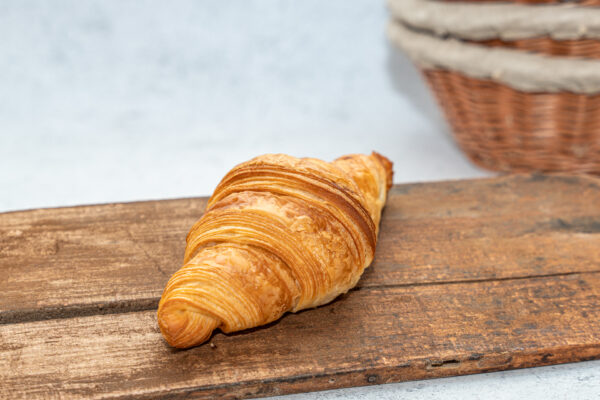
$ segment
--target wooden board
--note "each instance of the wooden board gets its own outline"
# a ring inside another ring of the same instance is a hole
[[[394,186],[384,213],[376,258],[355,289],[325,307],[284,316],[280,321],[244,333],[214,335],[210,344],[184,351],[171,350],[162,340],[156,324],[154,308],[170,274],[180,267],[188,227],[200,216],[206,199],[188,199],[36,210],[0,214],[0,398],[64,397],[71,398],[111,396],[129,398],[250,397],[472,373],[600,358],[600,179],[559,176],[519,176],[480,180]]]

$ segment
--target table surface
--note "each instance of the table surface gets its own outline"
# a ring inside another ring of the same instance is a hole
[[[384,31],[387,16],[384,4],[369,0],[293,1],[180,1],[176,3],[119,1],[56,1],[51,4],[40,1],[30,3],[10,2],[0,5],[0,142],[0,211],[94,203],[207,195],[231,166],[260,153],[277,152],[331,159],[345,153],[379,151],[395,161],[395,183],[480,177],[493,175],[471,165],[452,142],[444,121],[414,67],[386,43]],[[407,394],[416,399],[439,397],[469,399],[522,397],[551,399],[600,397],[600,361],[289,396],[285,399],[394,398]]]

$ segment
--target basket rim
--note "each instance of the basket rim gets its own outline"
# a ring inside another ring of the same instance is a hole
[[[431,0],[387,0],[387,5],[394,19],[410,26],[432,32],[439,36],[449,35],[470,40],[481,40],[497,38],[509,40],[546,36],[559,40],[572,39],[600,39],[600,8],[574,6],[570,4],[554,4],[528,5],[509,3],[473,3],[447,2]]]
[[[587,94],[600,94],[600,60],[580,59],[534,54],[506,48],[490,47],[466,42],[450,37],[442,38],[415,30],[400,23],[391,21],[387,29],[388,36],[395,45],[405,51],[416,64],[425,69],[443,69],[456,71],[473,78],[488,79],[505,84],[515,89],[526,92],[569,92]]]

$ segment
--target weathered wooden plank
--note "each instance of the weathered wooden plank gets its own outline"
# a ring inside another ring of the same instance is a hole
[[[295,314],[288,314],[279,321],[262,328],[230,335],[216,333],[208,344],[185,351],[173,350],[162,340],[152,311],[0,325],[0,397],[13,399],[46,397],[75,398],[113,397],[128,398],[176,398],[249,397],[445,376],[600,358],[600,272],[561,276],[493,281],[373,288],[365,288],[351,292],[329,305]]]
[[[168,278],[182,261],[186,231],[195,221],[205,207],[206,199],[202,198],[48,209],[0,214],[0,293],[0,320],[6,323],[19,318],[32,319],[94,313],[112,309],[147,309],[154,306]]]
[[[518,176],[482,180],[400,185],[393,188],[385,210],[375,262],[359,283],[359,287],[389,285],[495,279],[596,271],[600,268],[600,181],[596,178],[560,176]],[[186,232],[204,210],[205,199],[200,198],[24,211],[0,214],[0,305],[0,323],[149,309],[155,307],[168,277],[179,268],[184,250]]]

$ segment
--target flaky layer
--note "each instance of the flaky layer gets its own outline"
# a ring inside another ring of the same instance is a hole
[[[297,311],[327,303],[354,286],[373,258],[381,212],[392,180],[392,164],[384,157],[374,152],[371,156],[361,155],[344,156],[331,163],[309,158],[300,159],[285,155],[264,155],[238,165],[225,176],[208,202],[206,212],[188,233],[184,265],[168,282],[159,305],[158,320],[160,328],[167,341],[175,347],[190,347],[207,340],[214,329],[219,328],[225,332],[237,331],[269,323],[288,311]]]

